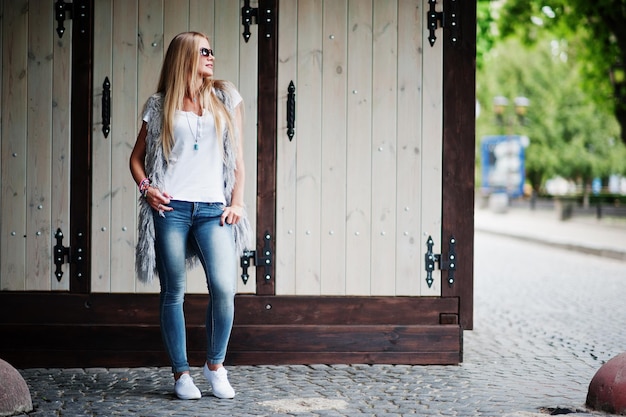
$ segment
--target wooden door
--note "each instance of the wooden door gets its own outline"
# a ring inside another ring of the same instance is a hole
[[[52,291],[52,278],[42,292],[19,283],[13,291],[0,291],[0,356],[19,367],[150,366],[167,364],[160,339],[157,287],[136,285],[133,264],[137,192],[126,163],[138,129],[141,105],[154,88],[164,49],[174,33],[196,28],[209,33],[217,56],[217,73],[237,83],[247,103],[246,160],[249,175],[246,200],[249,206],[257,201],[257,252],[268,235],[272,262],[261,266],[236,298],[236,317],[227,359],[231,364],[288,363],[459,363],[462,359],[462,330],[472,328],[473,152],[473,63],[475,47],[475,3],[444,0],[443,7],[457,7],[460,32],[439,31],[435,47],[425,44],[427,1],[403,0],[295,1],[259,0],[260,9],[270,10],[275,23],[266,34],[257,33],[254,25],[249,43],[242,41],[239,10],[243,3],[229,0],[93,0],[94,18],[86,33],[94,38],[88,49],[63,52],[83,59],[71,78],[89,79],[91,88],[76,97],[76,88],[66,94],[72,100],[50,99],[53,114],[67,107],[70,116],[59,116],[58,129],[68,120],[72,127],[72,155],[82,155],[91,165],[74,171],[66,180],[81,198],[70,198],[70,221],[84,220],[89,226],[89,282],[70,277],[69,291]],[[44,177],[28,180],[27,163],[38,172],[40,160],[26,147],[38,125],[26,130],[31,102],[40,88],[26,69],[42,77],[49,72],[37,72],[39,40],[49,46],[50,34],[35,36],[38,24],[52,27],[53,15],[37,20],[32,1],[2,1],[2,53],[5,64],[2,70],[2,248],[0,255],[3,289],[6,276],[18,278],[36,266],[26,244],[14,247],[10,238],[31,235],[26,226],[34,195]],[[453,286],[441,284],[443,276],[435,278],[432,289],[422,291],[424,238],[431,235],[459,239],[457,280]],[[204,308],[207,295],[191,294],[186,297],[190,361],[201,364],[204,356]],[[286,137],[286,87],[292,79],[296,85],[296,134],[291,142]],[[111,131],[105,138],[101,119],[104,77],[111,82]],[[54,77],[70,77],[67,60],[57,59],[56,50],[65,44],[54,37]],[[424,198],[431,183],[441,192],[434,203]],[[189,290],[205,293],[204,285],[195,283],[191,274]],[[12,235],[5,224],[23,225]],[[32,142],[47,149],[48,145],[35,135]],[[340,201],[339,215],[334,219],[334,202]],[[29,41],[33,43],[32,62],[28,60]],[[214,31],[202,27],[212,21]]]
[[[1,49],[2,65],[0,72],[2,84],[0,135],[1,149],[0,165],[1,169],[0,181],[2,192],[0,199],[2,216],[0,220],[0,290],[5,291],[67,291],[70,287],[69,267],[64,265],[57,276],[52,260],[54,236],[57,229],[61,229],[66,236],[65,245],[70,235],[70,168],[71,44],[69,35],[59,39],[55,32],[53,2],[48,1],[35,5],[27,0],[4,1],[0,2]],[[71,32],[71,22],[66,29]]]
[[[176,0],[99,0],[95,2],[94,53],[94,115],[101,115],[105,79],[110,82],[111,122],[109,135],[104,137],[102,119],[94,118],[93,137],[94,172],[93,177],[93,217],[92,228],[94,257],[92,264],[92,291],[105,293],[158,292],[158,280],[147,286],[135,280],[134,273],[138,191],[128,171],[128,159],[141,123],[141,111],[146,99],[155,91],[163,58],[171,39],[182,31],[197,31],[207,34],[215,53],[215,77],[229,80],[235,83],[244,98],[245,105],[244,148],[247,179],[245,199],[253,226],[255,221],[256,171],[256,72],[257,65],[256,32],[247,43],[241,36],[240,3],[230,0],[190,0],[181,2]],[[199,267],[188,275],[188,293],[207,293],[203,271]],[[255,279],[253,275],[246,285],[240,279],[238,289],[239,293],[255,293]]]
[[[441,248],[441,236],[448,238],[457,233],[464,243],[464,254],[472,251],[471,217],[442,216],[442,212],[470,211],[474,184],[467,168],[472,166],[473,145],[473,124],[452,116],[450,126],[445,126],[444,106],[467,106],[473,94],[457,94],[460,102],[444,104],[444,97],[453,97],[454,85],[445,86],[443,80],[464,77],[471,66],[473,6],[468,3],[463,25],[467,33],[464,43],[458,44],[458,34],[448,33],[431,47],[426,19],[430,1],[343,0],[277,1],[279,29],[276,45],[259,44],[268,57],[276,53],[277,68],[263,83],[277,84],[276,148],[260,148],[259,159],[275,169],[275,183],[259,176],[259,188],[275,191],[276,226],[266,235],[275,241],[275,276],[263,283],[257,278],[258,296],[240,297],[228,357],[234,363],[393,363],[448,364],[462,361],[462,330],[471,320],[471,297],[461,298],[472,285],[471,260],[466,257],[460,270],[463,280],[444,287],[442,274],[435,273],[431,287],[426,282],[425,257],[427,237],[432,237],[436,254]],[[290,140],[287,104],[291,81],[295,86],[295,136]],[[461,53],[451,52],[446,70],[443,50],[453,45]],[[461,62],[466,64],[457,74],[453,69]],[[470,130],[460,128],[463,121]],[[432,3],[440,11],[443,5]]]
[[[426,281],[424,258],[428,236],[435,242],[434,251],[440,253],[441,244],[442,170],[442,42],[430,46],[425,36],[427,0],[303,0],[280,2],[279,55],[278,82],[279,89],[277,181],[276,295],[371,295],[398,296],[441,295],[440,272],[435,270],[431,286]],[[296,132],[292,141],[287,137],[286,114],[287,85],[295,83],[296,101]]]

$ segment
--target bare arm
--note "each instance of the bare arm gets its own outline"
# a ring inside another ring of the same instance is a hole
[[[147,177],[145,170],[146,142],[147,130],[147,126],[146,122],[143,122],[135,144],[130,156],[129,165],[131,173],[136,184],[139,185],[143,179]],[[145,196],[148,203],[153,209],[158,210],[169,211],[174,210],[170,207],[166,206],[170,201],[171,196],[167,193],[163,193],[158,189],[154,187],[149,187]]]

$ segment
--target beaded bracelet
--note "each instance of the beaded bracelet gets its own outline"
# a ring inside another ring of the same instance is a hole
[[[145,198],[147,197],[147,193],[150,187],[151,181],[149,178],[143,178],[139,185],[139,190],[143,198]]]

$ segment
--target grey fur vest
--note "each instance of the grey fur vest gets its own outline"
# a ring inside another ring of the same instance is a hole
[[[147,127],[145,169],[153,187],[162,189],[165,172],[167,165],[160,142],[163,112],[162,110],[163,98],[162,94],[156,93],[147,100],[142,114],[149,110],[151,114]],[[136,270],[139,280],[149,284],[157,274],[156,265],[156,257],[154,245],[155,233],[153,219],[153,210],[145,200],[139,197],[138,241],[136,247]],[[228,132],[226,128],[223,138],[224,150],[224,192],[227,206],[231,204],[232,193],[235,183],[235,174],[237,146],[229,141]],[[236,245],[237,252],[240,256],[245,249],[249,248],[253,233],[244,207],[244,212],[240,221],[232,227]],[[228,111],[232,113],[233,109],[231,95],[227,88],[235,88],[231,83],[223,90],[215,88],[215,92]],[[192,246],[187,247],[187,267],[190,268],[199,265],[199,260]]]

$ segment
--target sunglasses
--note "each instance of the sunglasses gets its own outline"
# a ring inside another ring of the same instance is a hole
[[[213,50],[212,49],[204,48],[200,48],[200,53],[203,57],[214,56]]]

